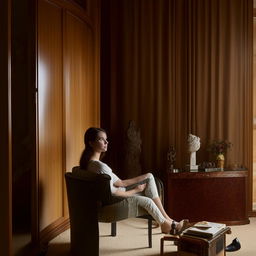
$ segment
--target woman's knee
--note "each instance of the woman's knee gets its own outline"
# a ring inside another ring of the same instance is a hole
[[[152,173],[147,173],[147,178],[151,179],[155,177],[153,175]]]

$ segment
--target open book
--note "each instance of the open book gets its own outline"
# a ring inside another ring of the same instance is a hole
[[[226,225],[222,223],[218,223],[205,221],[200,221],[202,222],[198,222],[193,226],[185,230],[184,229],[183,235],[198,236],[198,237],[207,238],[211,238],[218,234],[218,233],[226,227]]]

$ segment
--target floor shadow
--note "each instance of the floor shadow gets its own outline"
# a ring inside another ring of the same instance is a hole
[[[163,254],[166,256],[178,256],[179,255],[178,252],[168,252]]]
[[[70,243],[51,243],[47,253],[46,256],[48,255],[49,252],[49,255],[60,256],[71,256],[70,251]]]
[[[133,222],[128,222],[122,223],[123,225],[139,229],[148,229],[148,220],[146,219],[140,218],[136,218],[134,219],[138,221],[136,222],[137,221]],[[152,229],[157,229],[159,227],[154,221],[152,224]],[[117,224],[118,226],[118,221]]]
[[[105,248],[101,251],[104,252],[104,255],[122,255],[122,253],[129,252],[137,251],[146,249],[149,247],[142,247],[138,248],[139,247],[135,248],[129,248],[125,249],[125,248],[120,249],[106,248]],[[147,254],[147,256],[152,256],[156,254],[154,254]],[[159,256],[159,254],[157,255]]]
[[[113,255],[119,256],[123,254],[121,253],[129,252],[138,251],[142,249],[146,249],[149,247],[142,247],[138,248],[131,248],[123,249],[125,248],[118,250],[118,249],[116,250],[103,248],[105,249],[102,252],[104,251],[104,255],[111,255],[115,256]],[[164,256],[178,256],[178,255],[177,251],[173,251],[175,252],[164,252]],[[150,253],[150,250],[149,250],[146,255],[149,256],[158,256],[161,254],[159,253]]]

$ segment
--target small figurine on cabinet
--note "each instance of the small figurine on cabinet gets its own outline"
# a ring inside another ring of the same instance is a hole
[[[195,170],[194,171],[198,170],[198,165],[196,165],[196,151],[198,151],[200,147],[200,138],[194,135],[190,134],[188,136],[188,150],[190,153],[190,159],[189,170],[191,171]]]
[[[176,160],[176,151],[174,147],[175,146],[170,146],[167,153],[167,158],[168,170],[173,171],[174,169],[174,164]]]

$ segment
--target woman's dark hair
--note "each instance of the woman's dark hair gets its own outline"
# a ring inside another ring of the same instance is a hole
[[[80,166],[82,169],[86,169],[91,156],[93,152],[93,150],[90,144],[90,142],[94,142],[97,139],[98,135],[99,132],[103,132],[106,133],[106,131],[105,130],[101,128],[92,127],[88,129],[87,129],[84,135],[84,140],[85,148],[83,152],[82,153],[80,160]]]

